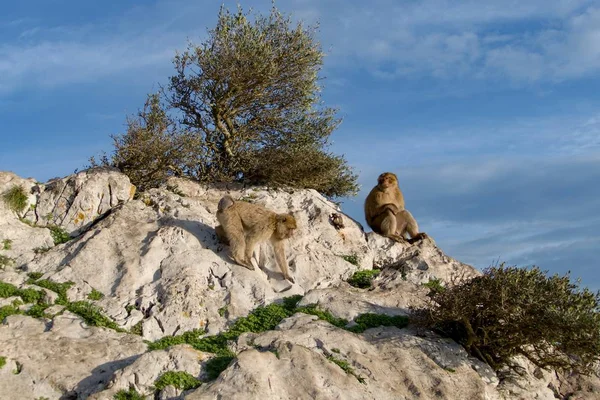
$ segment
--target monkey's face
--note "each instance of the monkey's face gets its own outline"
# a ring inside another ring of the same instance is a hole
[[[381,174],[378,178],[378,186],[383,190],[387,189],[391,187],[397,186],[398,184],[397,178],[395,174],[387,172]]]
[[[290,214],[279,214],[277,217],[277,234],[278,238],[283,239],[287,239],[291,237],[297,228],[297,224],[296,220],[294,216]]]

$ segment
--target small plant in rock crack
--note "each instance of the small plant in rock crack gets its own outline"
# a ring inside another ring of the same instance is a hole
[[[352,276],[347,282],[352,286],[359,288],[370,288],[374,279],[380,274],[380,270],[361,270],[355,272]]]
[[[13,211],[19,215],[24,211],[27,206],[28,202],[28,195],[25,189],[21,186],[17,185],[14,185],[4,193],[2,197],[6,205]]]
[[[68,241],[72,239],[68,232],[61,227],[56,225],[52,225],[48,227],[50,229],[52,238],[53,238],[54,244],[57,245],[68,242]]]
[[[104,296],[104,294],[97,290],[93,288],[92,287],[92,291],[88,294],[87,298],[90,300],[96,301],[101,300]]]
[[[154,386],[158,391],[162,390],[168,386],[172,386],[178,389],[183,390],[188,390],[197,388],[201,385],[201,381],[196,378],[187,372],[183,371],[168,371],[163,374],[155,381]]]
[[[12,240],[8,239],[4,239],[2,242],[3,251],[4,250],[11,250],[12,246]]]
[[[144,400],[147,398],[146,397],[140,394],[132,387],[130,387],[127,391],[123,390],[118,391],[113,397],[114,400]]]

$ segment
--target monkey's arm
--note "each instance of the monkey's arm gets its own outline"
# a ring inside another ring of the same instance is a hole
[[[285,241],[272,238],[271,241],[275,255],[276,261],[285,279],[286,279],[292,283],[295,283],[294,279],[290,275],[288,269],[288,264],[286,259],[285,250]]]

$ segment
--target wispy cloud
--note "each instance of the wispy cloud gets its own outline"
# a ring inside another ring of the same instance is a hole
[[[321,11],[313,13],[329,23],[323,25],[324,44],[331,45],[333,66],[342,68],[349,63],[363,63],[374,76],[389,79],[420,76],[431,76],[439,79],[472,78],[490,80],[509,79],[514,85],[542,81],[556,81],[587,76],[600,70],[600,10],[590,1],[560,1],[548,3],[544,1],[512,2],[469,1],[459,2],[429,0],[399,4],[388,0],[380,0],[368,5],[349,5],[341,8],[312,4]]]

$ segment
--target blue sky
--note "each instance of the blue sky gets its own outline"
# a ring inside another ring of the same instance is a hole
[[[308,23],[320,22],[319,38],[327,54],[323,70],[323,99],[327,105],[339,107],[343,122],[333,136],[332,151],[343,154],[360,175],[361,195],[344,201],[343,210],[362,223],[362,201],[383,170],[398,174],[407,207],[447,254],[482,269],[499,260],[522,266],[534,264],[555,273],[570,271],[586,285],[599,290],[600,226],[600,3],[580,0],[476,1],[324,0],[278,0],[277,7]],[[112,147],[109,135],[124,132],[125,118],[143,105],[146,94],[157,90],[173,72],[171,60],[177,50],[184,50],[188,39],[199,44],[205,37],[207,28],[214,26],[220,2],[178,0],[170,1],[24,1],[3,3],[0,14],[0,168],[42,181],[66,175],[86,164],[89,157]],[[242,2],[243,7],[267,12],[270,0]],[[237,3],[225,2],[232,9]]]

